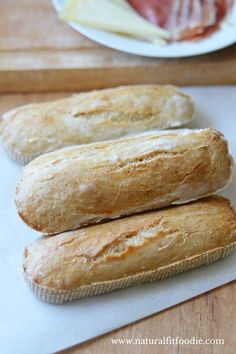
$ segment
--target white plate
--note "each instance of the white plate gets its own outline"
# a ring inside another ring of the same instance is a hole
[[[74,22],[68,22],[69,25],[77,31],[89,38],[108,47],[132,54],[140,55],[150,57],[170,58],[179,57],[184,57],[197,55],[212,52],[228,46],[236,42],[236,4],[235,6],[232,15],[223,22],[220,30],[209,37],[198,42],[194,42],[184,41],[166,45],[164,46],[158,46],[141,40],[135,39],[112,33],[77,24]],[[59,12],[66,0],[52,0],[55,8]]]

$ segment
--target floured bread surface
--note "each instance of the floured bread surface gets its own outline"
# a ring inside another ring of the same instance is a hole
[[[68,146],[88,143],[121,137],[129,133],[155,129],[163,129],[171,127],[177,127],[187,123],[194,117],[194,107],[190,97],[182,93],[173,86],[143,85],[133,85],[83,93],[53,102],[31,104],[14,109],[3,116],[1,128],[4,145],[12,158],[23,164],[44,153]]]
[[[187,204],[129,217],[102,224],[64,233],[50,237],[43,237],[38,239],[25,249],[24,256],[24,271],[27,278],[35,283],[57,291],[62,290],[72,290],[84,285],[88,285],[99,282],[118,279],[155,269],[190,257],[218,247],[222,247],[236,241],[236,215],[228,200],[222,197],[214,196]]]
[[[227,143],[220,132],[210,129],[157,132],[148,133],[106,142],[67,148],[38,157],[23,169],[22,178],[17,187],[15,200],[19,214],[26,223],[33,228],[48,234],[52,234],[74,229],[89,224],[166,206],[172,204],[180,204],[212,194],[226,186],[231,176],[232,160],[228,150]]]

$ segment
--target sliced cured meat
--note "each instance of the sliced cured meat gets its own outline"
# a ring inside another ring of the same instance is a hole
[[[234,0],[144,0],[129,0],[129,3],[144,17],[153,24],[167,29],[170,33],[173,40],[194,39],[199,39],[210,34],[218,29],[219,24],[233,6]]]
[[[128,1],[136,10],[138,12],[149,21],[152,23],[161,27],[165,27],[167,21],[169,17],[170,11],[173,5],[174,0],[128,0]]]
[[[189,6],[190,8],[189,13],[189,17],[187,21],[186,26],[179,29],[177,29],[177,39],[188,39],[200,37],[203,35],[207,28],[215,25],[217,21],[217,9],[215,0],[188,0]],[[175,29],[170,29],[171,32]]]

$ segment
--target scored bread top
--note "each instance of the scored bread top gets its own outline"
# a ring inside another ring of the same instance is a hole
[[[145,271],[151,270],[221,246],[225,246],[236,241],[236,214],[229,201],[222,197],[213,196],[183,205],[128,217],[110,222],[60,234],[50,237],[43,237],[38,239],[25,249],[24,258],[24,270],[28,278],[39,284],[58,290],[72,290],[79,286],[101,281],[112,280]]]
[[[2,119],[1,128],[4,145],[13,158],[21,162],[25,163],[42,154],[67,146],[78,144],[82,144],[116,138],[134,132],[156,129],[162,129],[180,126],[190,121],[194,114],[194,107],[191,98],[183,93],[173,86],[145,85],[133,85],[101,90],[77,94],[67,98],[51,102],[37,103],[31,104],[17,108],[5,114]]]
[[[96,223],[102,220],[118,217],[173,204],[182,203],[209,195],[226,186],[231,177],[232,161],[226,142],[221,133],[209,128],[201,130],[154,132],[106,142],[67,148],[51,153],[43,155],[33,161],[23,169],[21,180],[17,187],[15,200],[19,214],[29,226],[44,233],[52,234],[74,229],[87,224]]]

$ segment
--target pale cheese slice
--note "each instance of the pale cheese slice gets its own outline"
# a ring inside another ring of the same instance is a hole
[[[152,41],[156,41],[159,39],[165,39],[169,38],[168,32],[153,25],[143,18],[124,0],[68,0],[64,6],[60,14],[60,18],[68,21],[72,21],[80,24],[103,30],[132,36]]]

